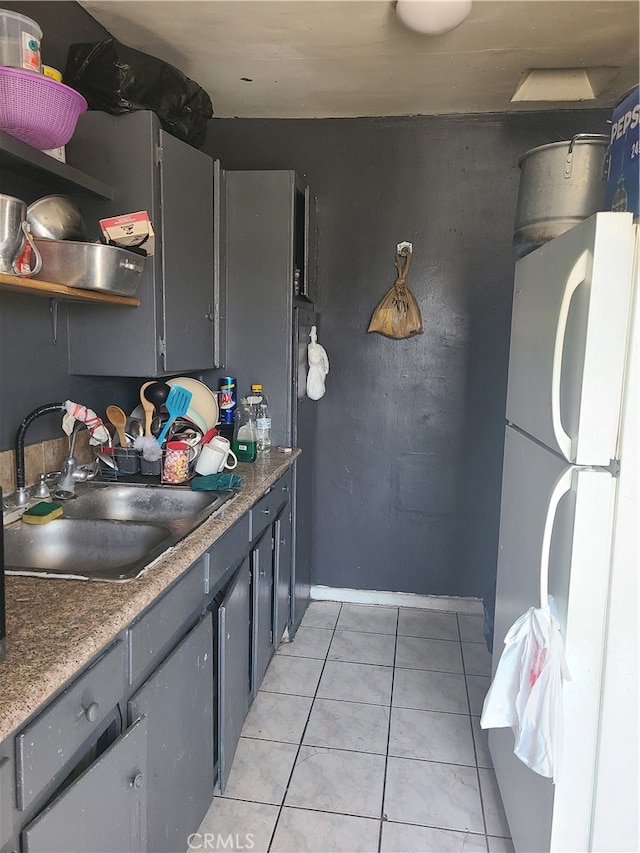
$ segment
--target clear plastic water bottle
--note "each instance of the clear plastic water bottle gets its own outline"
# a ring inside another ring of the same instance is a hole
[[[271,419],[268,407],[268,401],[261,384],[256,383],[251,386],[251,395],[250,399],[254,408],[256,420],[256,442],[258,452],[268,451],[271,447]]]

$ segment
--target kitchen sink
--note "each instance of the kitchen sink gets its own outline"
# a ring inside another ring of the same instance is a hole
[[[4,528],[5,571],[9,574],[70,577],[90,580],[121,581],[134,579],[155,559],[189,533],[233,496],[232,491],[196,492],[184,487],[131,484],[108,484],[94,481],[78,485],[76,496],[63,504],[64,516],[46,524],[36,525],[18,521]]]

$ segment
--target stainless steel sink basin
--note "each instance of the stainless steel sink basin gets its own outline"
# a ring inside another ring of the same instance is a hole
[[[141,484],[118,484],[96,483],[92,481],[78,486],[76,497],[64,503],[64,518],[84,518],[150,522],[164,525],[176,533],[193,529],[193,519],[206,517],[226,500],[233,493],[223,492],[192,491],[188,488],[167,486],[149,486]],[[220,495],[226,496],[220,501]]]
[[[5,569],[7,573],[46,576],[62,576],[93,580],[123,581],[135,578],[157,557],[193,530],[232,496],[233,492],[195,492],[183,487],[152,486],[137,484],[111,484],[91,482],[78,485],[76,497],[64,503],[64,517],[43,525],[26,524],[18,520],[4,529]]]
[[[159,525],[96,519],[69,519],[61,518],[42,525],[28,525],[18,521],[4,530],[5,550],[5,561],[9,572],[13,570],[20,573],[41,575],[60,574],[71,577],[119,580],[126,579],[132,571],[136,576],[146,564],[148,556],[157,552],[169,535],[168,529]]]

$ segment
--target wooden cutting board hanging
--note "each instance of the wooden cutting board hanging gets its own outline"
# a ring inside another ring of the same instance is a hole
[[[410,267],[412,255],[406,248],[395,255],[395,264],[398,275],[396,281],[392,287],[377,305],[372,315],[367,332],[376,332],[393,339],[405,339],[423,332],[422,318],[416,298],[406,284],[407,275]]]

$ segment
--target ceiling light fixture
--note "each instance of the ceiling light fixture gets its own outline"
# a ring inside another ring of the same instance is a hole
[[[445,33],[457,27],[467,18],[472,6],[471,0],[397,0],[396,11],[399,20],[410,29],[423,34],[434,35]]]

